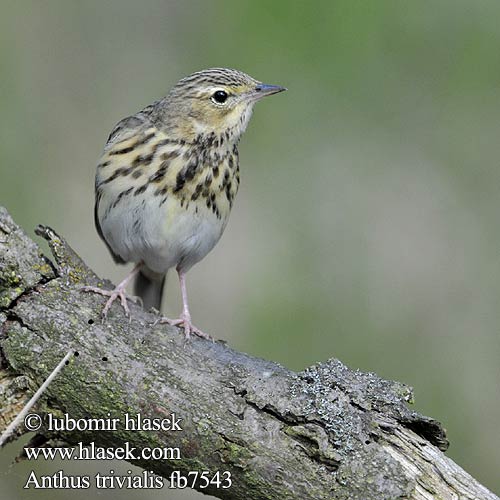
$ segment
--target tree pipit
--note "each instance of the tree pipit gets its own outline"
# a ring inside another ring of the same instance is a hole
[[[167,96],[119,122],[111,132],[97,168],[95,187],[95,221],[98,232],[117,263],[135,263],[133,270],[113,291],[92,287],[83,289],[109,296],[102,313],[105,318],[114,300],[119,298],[126,315],[130,316],[125,288],[134,277],[134,294],[141,297],[145,308],[154,307],[159,310],[166,273],[171,268],[176,268],[179,277],[183,306],[180,319],[161,318],[162,322],[183,326],[186,337],[193,333],[203,337],[209,337],[192,324],[186,288],[186,273],[195,264],[205,257],[219,240],[225,228],[240,182],[237,144],[248,123],[255,103],[263,97],[283,91],[284,87],[264,84],[238,70],[215,68],[195,73],[179,81]]]

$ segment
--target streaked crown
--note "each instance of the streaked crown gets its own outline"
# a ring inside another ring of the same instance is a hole
[[[285,90],[283,87],[265,84],[238,70],[222,68],[211,68],[194,73],[180,80],[164,99],[160,101],[159,106],[166,126],[177,134],[186,137],[193,138],[208,134],[224,135],[236,142],[245,130],[251,115],[254,104],[261,98]]]
[[[257,85],[259,82],[245,73],[235,69],[217,68],[211,68],[196,72],[180,80],[176,85],[173,90],[179,89],[183,92],[187,92],[191,89],[202,86],[225,86],[233,89],[233,90],[246,88],[247,89]]]

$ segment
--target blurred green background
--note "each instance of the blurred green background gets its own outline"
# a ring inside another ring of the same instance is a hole
[[[164,95],[178,79],[194,71],[213,66],[235,67],[269,83],[285,85],[290,91],[258,104],[241,146],[242,185],[227,231],[216,249],[190,272],[188,279],[194,323],[237,348],[297,370],[334,355],[351,366],[414,386],[417,410],[443,421],[452,443],[448,455],[493,491],[500,491],[500,335],[500,169],[500,4],[497,0],[329,1],[186,1],[78,0],[1,1],[0,31],[0,202],[30,234],[37,223],[49,224],[66,237],[87,262],[102,275],[118,281],[127,270],[115,266],[93,227],[93,187],[95,166],[110,129],[119,120]],[[29,469],[52,473],[62,468],[83,473],[109,468],[109,464],[25,463],[9,466],[20,444],[16,443],[1,454],[0,487],[6,498],[67,498],[67,492],[22,491]],[[96,491],[102,498],[181,499],[201,498],[198,493]],[[176,315],[180,306],[177,279],[172,275],[167,288],[166,311]],[[75,500],[86,498],[87,492],[71,492]],[[113,465],[117,471],[130,468],[126,463]]]

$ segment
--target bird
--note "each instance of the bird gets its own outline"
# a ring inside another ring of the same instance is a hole
[[[131,318],[127,301],[126,286],[134,279],[133,293],[141,299],[145,309],[160,309],[165,279],[168,271],[173,268],[177,271],[182,297],[182,311],[178,319],[161,317],[160,322],[182,327],[186,338],[193,334],[206,338],[211,337],[193,324],[189,307],[185,274],[209,253],[219,240],[226,226],[240,182],[238,143],[248,124],[255,104],[260,99],[286,90],[283,86],[266,84],[239,70],[223,68],[211,68],[196,72],[180,80],[166,96],[116,124],[108,138],[96,169],[94,218],[97,231],[117,264],[134,263],[133,269],[112,291],[90,286],[83,287],[83,291],[96,293],[109,297],[101,313],[104,321],[114,301],[119,299],[125,315]]]

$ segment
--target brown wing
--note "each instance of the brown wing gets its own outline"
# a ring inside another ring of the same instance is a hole
[[[134,115],[124,118],[115,125],[108,138],[105,146],[105,150],[114,144],[125,140],[130,136],[136,134],[141,128],[149,126],[151,123],[150,119],[151,114],[154,110],[157,103],[153,103]],[[114,252],[105,238],[99,221],[98,212],[101,195],[96,182],[95,193],[94,218],[96,229],[100,237],[105,243],[115,262],[119,264],[125,264],[126,262],[118,255]]]
[[[97,190],[96,192],[94,210],[94,220],[96,229],[100,237],[106,245],[115,263],[120,264],[124,264],[126,263],[119,255],[115,254],[111,247],[106,240],[104,236],[99,222],[98,215],[98,210],[100,198],[100,194]]]

